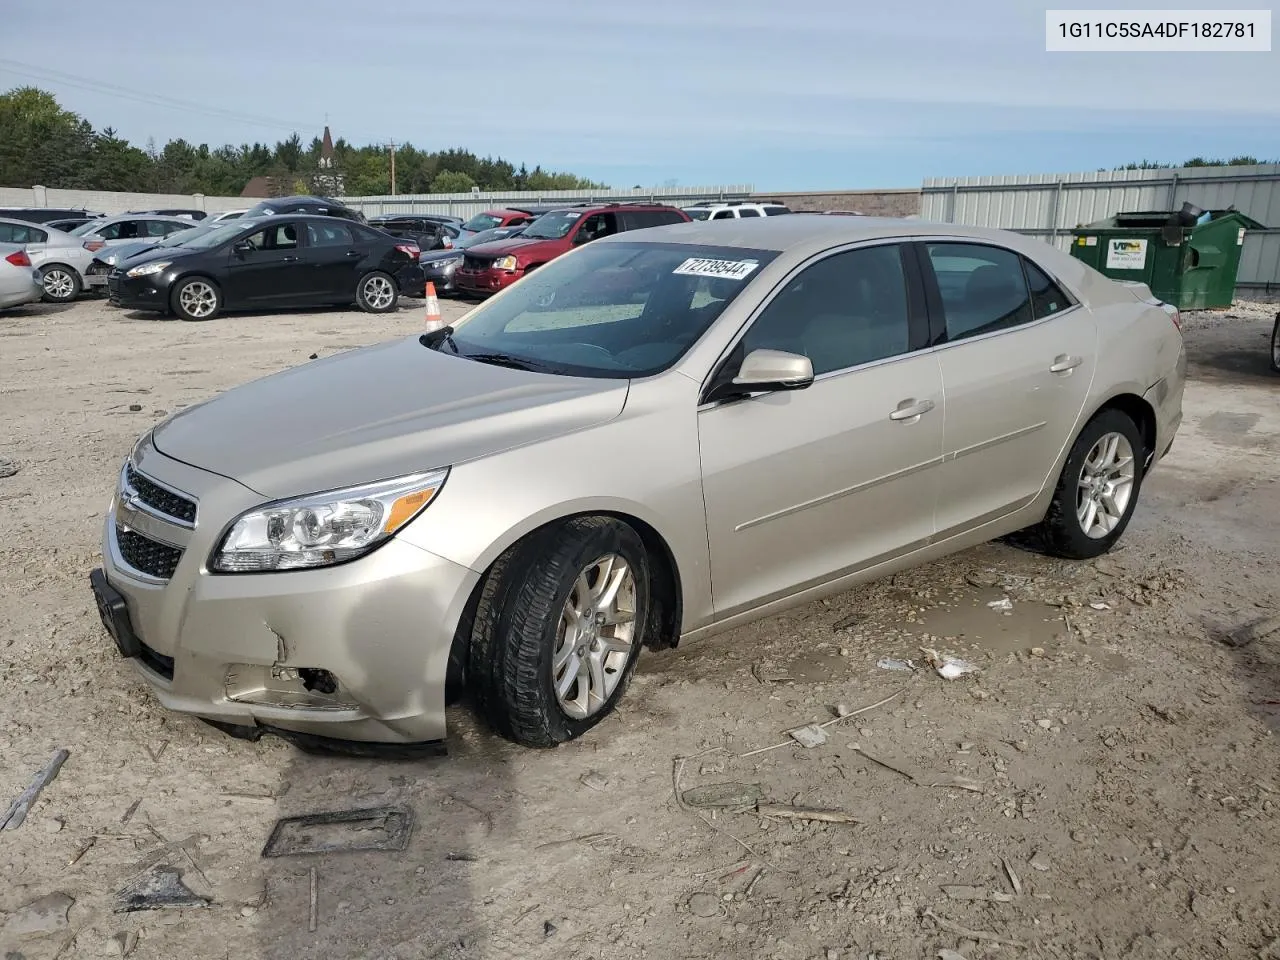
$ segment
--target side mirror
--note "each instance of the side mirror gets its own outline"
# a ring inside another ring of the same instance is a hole
[[[233,252],[238,255],[242,255],[249,252],[252,252],[254,249],[253,245],[247,240],[243,240],[236,243],[233,247]]]
[[[814,375],[812,364],[808,357],[783,351],[768,349],[757,349],[746,355],[733,377],[714,386],[707,397],[708,402],[760,392],[773,392],[805,389],[813,383]]]
[[[575,235],[572,242],[573,246],[581,245],[594,239],[593,235],[584,230],[580,230]]]

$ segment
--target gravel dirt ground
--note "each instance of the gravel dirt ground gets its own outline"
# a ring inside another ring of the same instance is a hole
[[[1084,565],[1052,560],[1014,543],[995,543],[695,645],[646,657],[620,711],[581,741],[552,752],[514,749],[457,711],[450,758],[399,763],[311,757],[275,740],[245,743],[161,709],[103,635],[87,588],[104,509],[132,440],[166,412],[273,371],[419,328],[421,300],[383,318],[345,311],[226,317],[203,325],[163,322],[87,300],[68,307],[36,306],[0,314],[0,454],[20,467],[0,487],[0,805],[19,793],[58,747],[71,755],[19,829],[0,833],[0,954],[5,960],[129,956],[138,960],[299,958],[775,958],[787,960],[1010,957],[1191,959],[1280,957],[1280,748],[1280,636],[1261,621],[1280,614],[1280,379],[1266,368],[1273,305],[1185,317],[1191,368],[1183,426],[1169,459],[1150,477],[1129,532],[1112,556]],[[417,821],[406,850],[262,859],[263,842],[280,816],[385,804],[407,804]],[[172,866],[206,906],[118,914],[115,894],[150,865]],[[752,799],[841,810],[859,822],[826,824],[757,815]],[[922,663],[921,647],[966,657],[981,671],[948,681]],[[824,746],[769,748],[800,724],[831,721]],[[707,808],[705,787],[729,783],[738,805]],[[881,657],[914,660],[915,672],[878,668]]]

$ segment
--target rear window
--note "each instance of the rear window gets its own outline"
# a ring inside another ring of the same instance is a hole
[[[765,212],[767,216],[773,216],[786,214],[790,214],[791,212],[789,208],[782,206],[772,207],[765,207]]]
[[[463,224],[463,229],[474,232],[478,232],[500,226],[503,222],[501,217],[488,213],[480,213],[475,215]]]
[[[684,212],[693,220],[704,220],[708,218],[710,211],[705,208],[686,208]]]

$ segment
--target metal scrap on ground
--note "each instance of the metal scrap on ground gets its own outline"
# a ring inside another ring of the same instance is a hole
[[[271,857],[365,850],[399,851],[406,848],[412,827],[412,812],[406,808],[382,807],[279,818],[262,852],[262,857]]]
[[[194,893],[183,883],[181,873],[172,866],[160,864],[150,868],[130,882],[117,893],[116,913],[168,908],[207,907],[212,903],[209,899]]]

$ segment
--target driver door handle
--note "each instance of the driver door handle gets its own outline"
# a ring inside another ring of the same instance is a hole
[[[1056,356],[1050,368],[1050,372],[1057,374],[1069,373],[1083,363],[1083,357],[1063,354]]]
[[[299,261],[300,257],[291,255],[290,256],[281,257],[281,262],[286,263],[296,262]]]
[[[928,399],[917,401],[913,398],[900,402],[896,409],[890,413],[889,418],[894,421],[912,421],[924,414],[934,409],[935,405],[933,401]]]

